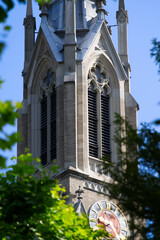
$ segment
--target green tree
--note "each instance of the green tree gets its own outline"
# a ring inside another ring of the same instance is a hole
[[[112,164],[109,160],[105,161],[105,169],[110,172],[113,179],[112,184],[106,186],[112,197],[117,199],[120,206],[127,215],[128,213],[131,217],[129,221],[130,229],[134,229],[132,235],[140,237],[137,239],[146,239],[159,240],[160,238],[160,193],[160,133],[158,132],[150,126],[145,124],[141,126],[140,130],[133,129],[131,125],[122,118],[117,115],[116,122],[117,128],[115,134],[115,141],[117,144],[119,156],[119,162],[116,164]]]
[[[16,119],[18,116],[17,109],[21,108],[21,104],[19,103],[13,104],[12,101],[6,101],[4,102],[0,101],[0,168],[5,168],[7,159],[5,156],[4,151],[7,150],[11,150],[12,146],[19,140],[20,140],[20,134],[16,132],[8,134],[6,127],[6,126],[10,125],[14,126],[15,124]],[[9,12],[14,8],[15,1],[13,0],[2,0],[0,3],[0,25],[3,26],[2,31],[2,33],[0,33],[0,57],[5,47],[5,40],[3,37],[3,33],[10,30],[12,26],[8,26],[6,23],[8,16]],[[40,4],[42,4],[52,1],[50,0],[35,0]],[[27,0],[17,0],[17,2],[22,3],[26,3]],[[0,79],[0,88],[3,81],[3,80]]]
[[[132,235],[131,237],[136,236],[143,240],[149,239],[156,240],[160,240],[160,199],[160,133],[153,128],[151,124],[142,124],[139,130],[135,129],[126,121],[117,114],[115,123],[117,126],[114,139],[117,145],[119,156],[119,162],[115,164],[111,163],[109,158],[104,158],[104,170],[110,173],[113,179],[112,184],[106,186],[112,197],[117,198],[120,206],[126,214],[130,215],[129,223]],[[151,57],[153,57],[155,62],[158,67],[158,72],[160,75],[160,42],[155,37],[152,41],[152,47],[150,51]],[[154,122],[158,126],[160,123],[160,118]]]
[[[4,151],[7,150],[11,150],[12,146],[20,139],[20,134],[16,132],[8,134],[6,127],[9,125],[15,125],[15,121],[18,116],[17,109],[19,109],[21,106],[20,102],[14,105],[11,101],[6,101],[4,102],[0,101],[0,168],[5,168],[6,164],[6,158],[4,154]],[[0,87],[2,82],[3,81],[0,81]]]
[[[30,153],[26,153],[28,154],[19,156],[15,165],[9,167],[7,172],[0,175],[0,239],[6,240],[23,239],[29,240],[31,239],[38,240],[46,239],[44,240],[82,239],[84,240],[101,239],[109,234],[102,229],[95,231],[89,227],[87,215],[80,216],[75,212],[73,206],[65,204],[65,198],[62,196],[66,189],[60,187],[56,179],[50,178],[50,173],[43,170],[39,159],[33,159]],[[55,173],[56,167],[52,168]]]
[[[155,61],[156,65],[158,65],[158,72],[160,75],[160,41],[157,40],[157,38],[154,38],[152,41],[153,48],[152,46],[151,51],[151,57],[153,57]]]
[[[8,16],[10,11],[13,10],[15,4],[15,0],[2,0],[0,3],[0,23],[2,27],[3,25],[2,30],[2,34],[1,32],[0,35],[0,56],[3,51],[5,47],[6,43],[5,44],[5,40],[3,36],[4,35],[3,33],[5,33],[9,31],[10,31],[11,28],[12,27],[7,24],[6,23]],[[36,1],[41,5],[46,4],[44,3],[48,3],[52,0],[34,0]],[[23,4],[27,2],[27,0],[17,0],[17,2],[22,3],[23,3]]]
[[[11,26],[7,25],[6,22],[9,12],[14,8],[14,1],[12,0],[2,0],[0,4],[0,20],[1,26],[3,23],[3,31],[5,32],[9,31],[11,28]],[[3,38],[3,32],[0,35],[1,39],[0,40],[0,55],[4,49],[5,46],[5,42]],[[17,0],[18,2],[25,3],[25,0]]]

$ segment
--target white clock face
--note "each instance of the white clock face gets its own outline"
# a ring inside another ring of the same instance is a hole
[[[126,240],[128,235],[128,227],[126,219],[123,213],[122,212],[114,203],[105,201],[104,199],[93,204],[89,212],[89,218],[90,226],[95,229],[98,229],[98,225],[103,225],[106,231],[108,231],[111,236],[110,235],[109,239],[120,240]]]

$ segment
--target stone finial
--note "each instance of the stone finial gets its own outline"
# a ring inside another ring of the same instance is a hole
[[[81,187],[80,185],[78,191],[77,189],[75,193],[77,194],[77,199],[79,200],[84,198],[81,196],[83,192],[84,194],[84,190],[81,189]]]
[[[33,15],[32,6],[32,0],[27,0],[27,7],[26,12],[26,16],[32,16]]]
[[[41,12],[39,16],[41,17],[44,16],[48,17],[48,4],[42,4],[44,5],[39,5],[39,10],[40,8]]]
[[[23,76],[25,77],[27,73],[29,64],[31,57],[35,42],[35,37],[36,21],[34,17],[33,18],[32,4],[32,0],[27,0],[26,12],[26,16],[23,23],[25,30],[25,55],[24,64],[24,68],[22,72]]]
[[[103,8],[103,3],[106,7],[106,0],[96,0],[96,4],[98,8]]]
[[[102,12],[106,15],[108,15],[108,12],[106,11],[105,10],[103,7],[104,4],[106,7],[106,0],[96,0],[97,11],[96,9],[96,11],[97,13]]]
[[[129,80],[129,78],[130,68],[128,56],[128,34],[127,30],[128,18],[128,12],[129,11],[125,10],[125,5],[124,0],[119,0],[119,8],[117,12],[116,13],[117,22],[118,28],[118,53],[120,57],[122,64],[127,74]]]
[[[86,211],[84,206],[81,200],[82,198],[83,200],[82,195],[83,192],[84,194],[84,189],[83,191],[79,185],[79,187],[78,191],[77,189],[75,193],[77,194],[77,198],[78,200],[74,205],[74,209],[80,216],[82,213],[86,214]]]
[[[117,24],[118,22],[119,21],[123,21],[122,17],[123,18],[126,18],[127,20],[127,24],[128,22],[128,11],[125,10],[125,5],[124,0],[119,0],[119,8],[117,12],[116,11]],[[119,20],[119,17],[121,14],[121,18]],[[123,17],[122,16],[123,14]]]
[[[119,0],[119,11],[121,11],[121,9],[125,10],[125,5],[124,0]]]

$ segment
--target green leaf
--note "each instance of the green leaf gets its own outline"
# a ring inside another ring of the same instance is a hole
[[[6,166],[6,158],[0,155],[0,168],[5,168]]]
[[[14,6],[14,4],[12,0],[2,0],[2,2],[3,2],[7,5],[7,9],[8,11],[12,9]]]
[[[35,0],[41,5],[42,5],[50,3],[52,0]]]
[[[160,119],[159,119],[153,122],[155,123],[153,124],[160,125]]]
[[[26,3],[27,0],[17,0],[21,3]]]
[[[11,26],[7,25],[8,26],[4,26],[4,30],[6,31],[10,31],[11,30]]]
[[[4,7],[3,9],[1,5],[0,8],[0,22],[4,22],[4,21],[7,17],[7,12],[8,11],[4,10]]]
[[[38,164],[37,166],[37,170],[41,172],[43,171],[43,168],[41,164]]]
[[[15,106],[17,109],[21,109],[23,107],[22,103],[18,102],[17,102]]]
[[[4,42],[0,42],[0,53],[1,55],[5,47],[5,43]]]
[[[4,81],[0,79],[0,89],[2,85],[2,84]]]

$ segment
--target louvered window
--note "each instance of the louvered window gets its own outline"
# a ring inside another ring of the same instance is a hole
[[[91,82],[90,87],[88,90],[88,110],[89,128],[89,155],[94,157],[98,157],[98,144],[97,137],[98,139],[97,132],[97,94],[92,83]]]
[[[111,152],[110,147],[110,98],[109,96],[111,92],[111,88],[109,83],[110,79],[109,75],[104,65],[99,62],[93,64],[93,67],[89,70],[88,75],[88,81],[89,85],[88,92],[88,118],[89,124],[88,122],[89,140],[89,156],[91,157],[100,158],[100,159],[106,156],[109,157]],[[93,170],[94,168],[97,172],[97,165],[95,165],[95,159],[90,159],[90,166],[94,165]]]
[[[56,159],[56,96],[55,77],[56,77],[54,72],[49,69],[48,70],[46,74],[46,75],[43,79],[40,84],[41,88],[42,99],[40,103],[41,107],[41,117],[40,115],[41,121],[41,161],[42,165],[45,165]]]
[[[42,165],[45,165],[47,162],[47,98],[44,94],[43,97],[41,101],[41,161]]]
[[[50,103],[51,111],[51,116],[50,114],[51,120],[50,118],[51,122],[51,139],[50,144],[51,144],[50,148],[51,152],[51,160],[52,162],[55,158],[56,160],[56,90],[54,86],[53,89],[53,90],[50,96],[50,100],[51,104]]]
[[[102,148],[102,157],[107,156],[110,154],[110,120],[109,111],[110,113],[109,106],[109,96],[107,95],[107,91],[104,87],[103,94],[101,96],[101,128],[102,134],[101,132],[102,140],[101,138],[102,145],[101,150]]]

